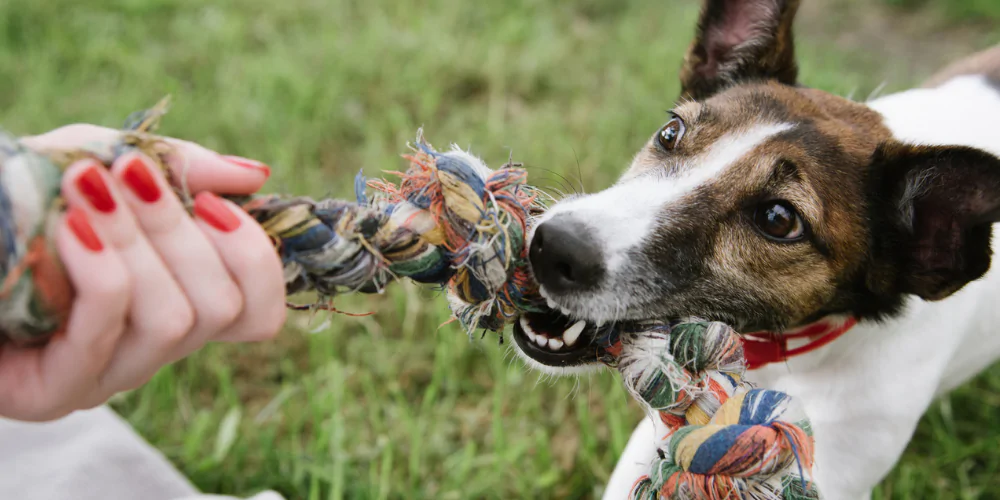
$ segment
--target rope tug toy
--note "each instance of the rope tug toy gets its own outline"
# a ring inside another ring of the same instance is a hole
[[[714,499],[737,498],[797,500],[818,498],[818,493],[809,483],[813,452],[811,429],[803,411],[788,395],[775,391],[751,388],[743,379],[745,364],[740,336],[727,325],[717,322],[687,321],[668,325],[653,323],[623,338],[622,353],[615,364],[622,375],[626,389],[668,428],[668,433],[658,446],[658,457],[651,466],[651,472],[633,485],[630,498],[640,500],[661,498],[680,499]]]
[[[330,303],[337,294],[351,292],[378,293],[398,277],[446,287],[453,315],[469,333],[477,329],[500,332],[524,313],[549,313],[528,268],[525,240],[534,219],[545,210],[545,194],[526,184],[527,173],[512,161],[493,171],[475,157],[458,149],[439,153],[419,135],[406,158],[410,165],[398,184],[364,178],[360,172],[355,181],[356,201],[319,200],[271,195],[231,198],[253,216],[272,238],[284,265],[287,295],[315,290],[319,303],[289,308],[335,310]],[[631,488],[631,499],[753,498],[794,500],[819,498],[810,481],[813,450],[808,421],[787,394],[750,388],[743,380],[745,365],[739,336],[724,323],[692,321],[668,323],[650,322],[614,325],[593,341],[601,361],[619,371],[629,392],[669,429],[647,474]],[[39,345],[65,325],[72,302],[72,289],[53,246],[53,223],[65,207],[58,193],[63,170],[77,159],[93,158],[107,165],[129,151],[141,151],[163,165],[171,147],[153,133],[167,107],[166,99],[152,109],[132,115],[117,143],[95,145],[76,151],[37,151],[28,149],[11,136],[0,133],[0,344]],[[170,178],[184,202],[191,201],[182,179]]]

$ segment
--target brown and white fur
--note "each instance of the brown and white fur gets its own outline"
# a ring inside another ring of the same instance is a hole
[[[854,316],[860,324],[822,349],[747,373],[758,386],[785,391],[803,402],[816,432],[816,482],[825,499],[862,499],[892,469],[932,399],[958,386],[1000,358],[1000,271],[990,270],[992,225],[1000,214],[1000,46],[945,69],[926,86],[862,103],[799,85],[791,30],[798,0],[707,0],[681,74],[682,92],[669,123],[644,145],[620,180],[610,189],[561,201],[545,214],[531,240],[532,266],[551,307],[569,318],[596,324],[615,321],[694,316],[728,322],[740,331],[789,332],[823,318]],[[607,487],[605,499],[624,498],[635,478],[648,471],[659,432],[648,419],[638,426]],[[517,348],[529,364],[552,373],[572,373],[595,363],[584,354],[568,357],[569,344],[558,343],[559,361],[521,339]]]

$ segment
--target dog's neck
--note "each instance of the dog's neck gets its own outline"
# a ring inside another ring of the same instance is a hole
[[[804,402],[816,426],[818,458],[834,464],[820,467],[817,479],[830,498],[859,498],[885,475],[900,456],[921,415],[933,398],[961,384],[993,362],[1000,353],[1000,337],[993,333],[997,315],[995,306],[1000,300],[1000,271],[994,263],[993,270],[947,299],[932,302],[909,296],[900,314],[880,322],[864,321],[821,349],[749,372],[747,377],[761,387],[786,391]],[[967,145],[1000,155],[1000,92],[983,76],[957,77],[936,88],[905,91],[870,102],[870,107],[880,113],[897,140],[924,145]],[[838,443],[854,442],[850,456],[839,456]],[[994,239],[993,252],[1000,250],[1000,242]],[[851,468],[850,462],[865,465]]]
[[[851,316],[838,315],[826,317],[820,320],[786,332],[755,332],[743,334],[743,348],[748,370],[754,370],[769,364],[785,362],[790,358],[809,353],[835,341],[854,327],[857,323],[857,319]]]
[[[885,126],[892,132],[894,139],[907,143],[925,145],[962,145],[978,148],[1000,155],[1000,137],[996,134],[1000,127],[1000,88],[981,74],[954,77],[935,88],[914,89],[886,96],[867,103],[869,107],[879,113]],[[831,315],[783,333],[759,332],[747,334],[749,338],[745,345],[750,369],[755,369],[817,350],[842,350],[847,343],[837,341],[844,335],[848,335],[855,323],[849,315]],[[848,343],[856,348],[856,341]]]

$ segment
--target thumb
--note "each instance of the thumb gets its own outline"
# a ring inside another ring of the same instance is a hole
[[[171,147],[171,151],[166,158],[168,166],[177,182],[184,183],[192,193],[210,191],[217,194],[242,195],[255,193],[263,186],[270,174],[269,167],[257,161],[231,156],[225,156],[192,142],[170,138],[163,138]],[[40,135],[21,138],[21,142],[31,148],[39,150],[65,150],[84,147],[89,144],[112,144],[121,138],[122,131],[86,124],[73,124]]]

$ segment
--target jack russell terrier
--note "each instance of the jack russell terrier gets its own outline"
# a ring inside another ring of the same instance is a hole
[[[859,103],[799,84],[791,29],[799,0],[706,0],[680,75],[682,91],[665,125],[652,135],[615,186],[595,194],[575,196],[555,204],[536,224],[529,248],[531,266],[553,311],[523,316],[513,333],[517,352],[532,366],[553,374],[578,373],[599,365],[598,325],[630,320],[696,317],[724,322],[745,333],[749,380],[760,387],[783,391],[801,400],[812,423],[816,444],[815,480],[824,499],[862,499],[892,469],[930,403],[1000,359],[1000,271],[990,270],[992,225],[1000,215],[1000,46],[973,56],[942,71],[923,87]],[[606,490],[606,499],[623,498],[655,456],[660,423],[647,419],[636,428]]]

